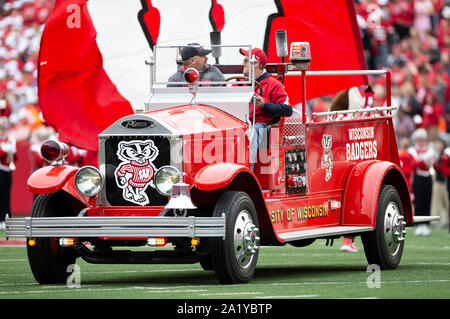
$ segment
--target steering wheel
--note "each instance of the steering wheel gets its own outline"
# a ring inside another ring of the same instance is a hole
[[[232,76],[226,79],[225,80],[225,81],[238,80],[242,79],[243,80],[248,81],[249,79],[248,77],[244,76]],[[257,91],[256,94],[261,95],[263,94],[263,89],[260,83],[255,80],[255,84],[257,87],[259,91],[259,94]]]

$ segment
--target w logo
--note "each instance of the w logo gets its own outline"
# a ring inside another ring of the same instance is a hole
[[[139,174],[139,179],[142,180],[147,180],[149,177],[151,172],[149,168],[145,168],[147,169],[143,169],[139,171],[138,176]]]

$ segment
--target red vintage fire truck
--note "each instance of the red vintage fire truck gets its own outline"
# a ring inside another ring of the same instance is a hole
[[[361,236],[368,264],[377,264],[383,269],[398,268],[404,247],[406,226],[430,219],[414,217],[408,187],[399,165],[399,158],[392,120],[392,108],[390,102],[390,74],[388,70],[324,71],[309,71],[310,56],[308,42],[291,43],[289,63],[267,64],[267,71],[277,77],[297,76],[302,78],[303,100],[301,110],[267,127],[253,171],[249,162],[249,142],[254,132],[254,118],[250,118],[249,106],[259,90],[251,67],[249,76],[237,85],[234,79],[243,72],[240,64],[216,64],[227,77],[227,81],[202,83],[197,81],[196,71],[186,70],[185,81],[176,86],[167,86],[167,71],[177,58],[180,47],[156,46],[151,60],[147,63],[150,70],[150,95],[143,107],[136,108],[136,113],[117,121],[99,135],[99,167],[74,167],[62,163],[69,150],[65,144],[52,140],[44,142],[41,148],[42,156],[53,164],[33,172],[28,181],[29,190],[37,195],[28,218],[6,218],[6,237],[26,236],[29,262],[35,279],[40,283],[64,283],[69,275],[67,269],[80,257],[88,263],[111,264],[200,263],[205,270],[214,270],[221,284],[249,282],[254,275],[261,245],[290,245],[298,247],[306,246],[319,239],[333,240],[342,236]],[[319,75],[342,76],[355,74],[386,76],[387,106],[345,111],[313,113],[309,120],[306,115],[306,77]],[[228,50],[242,59],[238,52],[243,46],[213,45],[213,56],[227,58],[219,53]],[[339,113],[348,114],[345,120],[336,121],[332,118]],[[132,248],[146,245],[146,250]],[[318,121],[325,116],[328,121]]]

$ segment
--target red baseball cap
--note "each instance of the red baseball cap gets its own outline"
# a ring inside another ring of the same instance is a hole
[[[265,67],[267,63],[267,56],[264,51],[258,48],[254,48],[251,52],[255,57],[257,61],[263,65],[263,67]],[[239,51],[242,55],[248,56],[249,51],[241,48]]]

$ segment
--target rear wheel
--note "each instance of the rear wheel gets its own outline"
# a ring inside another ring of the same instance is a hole
[[[256,267],[259,251],[259,244],[260,240],[259,236],[258,221],[255,208],[253,202],[247,194],[243,192],[227,192],[221,197],[216,205],[213,216],[217,216],[226,215],[226,234],[225,239],[219,238],[211,238],[211,259],[213,268],[220,282],[224,284],[244,283],[250,281],[254,274]]]
[[[35,245],[29,246],[29,238],[27,238],[27,250],[29,262],[32,272],[37,282],[42,284],[65,283],[69,274],[67,271],[68,266],[75,263],[76,259],[76,255],[73,248],[67,248],[60,247],[57,238],[53,237],[39,237],[35,239]],[[32,206],[30,216],[33,217],[53,217],[58,216],[58,211],[60,214],[63,205],[60,200],[59,196],[54,193],[52,194],[46,194],[37,196]]]
[[[400,262],[403,253],[404,243],[406,233],[403,208],[400,198],[396,189],[390,185],[383,185],[380,191],[378,202],[376,221],[376,230],[362,235],[362,240],[366,257],[369,264],[375,264],[379,265],[380,269],[396,269]]]

